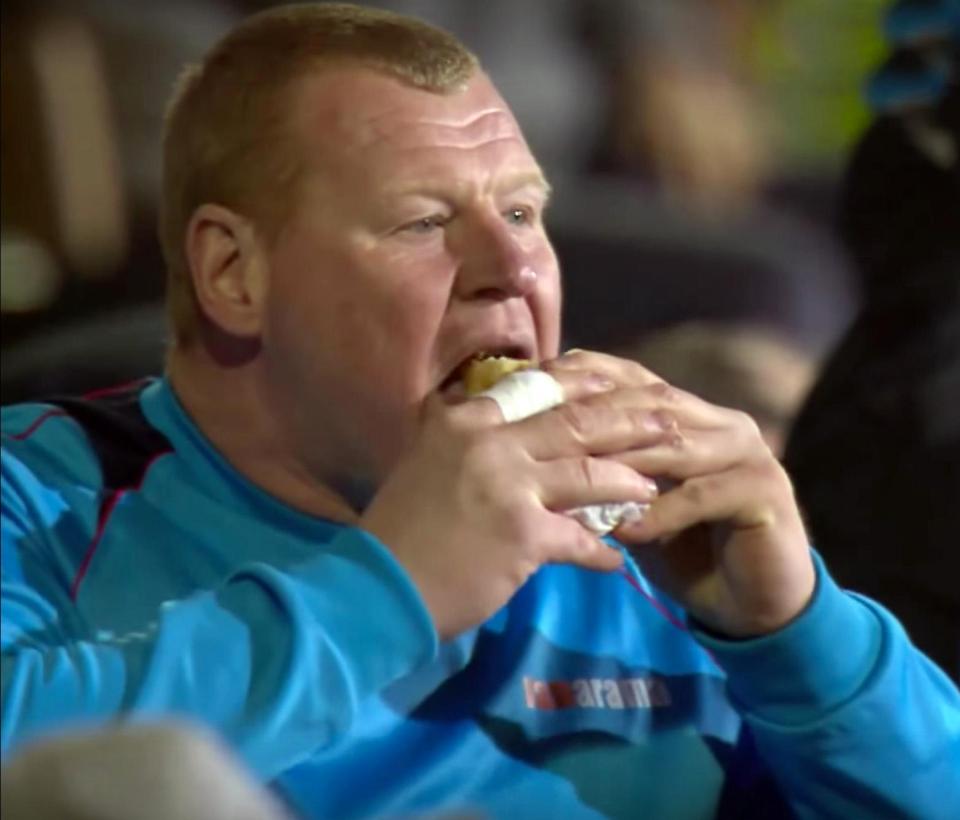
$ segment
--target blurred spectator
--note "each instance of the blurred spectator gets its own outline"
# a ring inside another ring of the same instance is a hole
[[[773,329],[744,323],[722,323],[690,322],[665,329],[611,350],[616,355],[636,360],[676,386],[693,393],[709,402],[747,412],[756,421],[767,443],[775,454],[781,455],[787,431],[811,384],[815,373],[815,360],[801,348]]]
[[[605,14],[594,17],[593,30],[604,65],[612,99],[607,125],[594,160],[597,171],[628,173],[648,180],[679,206],[720,217],[754,204],[771,170],[767,126],[738,55],[738,41],[745,32],[750,15],[739,0],[721,2],[657,0],[644,3],[616,2],[603,4]]]
[[[86,20],[99,45],[106,78],[112,93],[113,121],[117,130],[119,157],[137,230],[155,234],[155,216],[161,169],[161,138],[165,104],[175,81],[186,64],[197,60],[241,15],[231,0],[167,0],[163,3],[136,4],[118,0],[72,0],[71,7]]]
[[[11,0],[3,5],[2,50],[3,148],[3,346],[110,308],[161,300],[164,274],[155,235],[155,205],[160,163],[159,140],[165,100],[184,63],[198,56],[238,15],[231,5],[217,0],[182,0],[161,4],[132,4],[116,0],[40,1]]]
[[[840,581],[888,605],[906,626],[916,644],[960,681],[960,555],[955,547],[960,526],[960,277],[960,100],[956,50],[960,32],[957,3],[897,3],[890,15],[895,20],[905,8],[922,6],[927,20],[939,9],[951,24],[941,27],[940,53],[952,56],[938,95],[933,83],[918,81],[919,72],[898,73],[917,62],[890,60],[870,86],[880,116],[862,139],[850,163],[844,194],[842,230],[863,275],[864,305],[856,321],[827,363],[789,438],[786,459],[815,541]],[[898,53],[914,43],[893,42]],[[932,47],[929,33],[921,48]]]
[[[2,35],[2,171],[3,311],[16,314],[48,307],[59,294],[67,274],[95,281],[116,271],[127,249],[127,216],[107,85],[97,44],[88,25],[76,13],[58,5],[4,4]]]

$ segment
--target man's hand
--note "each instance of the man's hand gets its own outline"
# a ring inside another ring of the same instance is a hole
[[[630,546],[648,577],[709,628],[733,637],[755,636],[775,631],[800,613],[812,596],[816,578],[808,543],[788,476],[762,439],[756,424],[746,414],[709,404],[688,393],[669,386],[637,363],[597,353],[576,350],[543,367],[558,379],[577,371],[603,374],[617,385],[617,389],[582,401],[585,406],[601,405],[656,415],[670,432],[654,441],[608,457],[645,475],[664,479],[662,491],[641,521],[621,526],[613,535]]]
[[[611,570],[620,566],[623,557],[561,511],[587,504],[620,501],[649,502],[656,494],[656,486],[631,466],[602,456],[638,449],[662,440],[667,433],[652,414],[623,402],[607,401],[590,405],[589,399],[613,388],[613,383],[581,369],[558,375],[568,402],[551,411],[506,425],[495,402],[483,397],[451,406],[439,396],[428,400],[422,431],[415,447],[390,475],[358,523],[393,551],[418,588],[442,638],[448,638],[484,621],[509,601],[518,588],[543,564],[562,562],[597,570]]]

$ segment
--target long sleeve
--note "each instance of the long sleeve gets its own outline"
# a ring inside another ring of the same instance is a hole
[[[438,646],[431,621],[410,581],[382,545],[358,529],[344,529],[310,559],[284,571],[258,562],[239,568],[217,588],[160,605],[154,619],[139,630],[117,636],[90,635],[74,612],[44,533],[50,522],[39,521],[29,495],[31,476],[14,457],[5,451],[2,496],[2,747],[4,754],[25,740],[72,725],[99,724],[129,713],[140,719],[163,714],[198,720],[217,729],[266,780],[346,732],[361,701],[433,657]],[[356,617],[358,602],[363,602],[363,617]]]
[[[960,810],[960,693],[938,667],[913,648],[899,623],[878,604],[840,590],[818,562],[818,588],[810,607],[795,621],[774,635],[743,642],[722,641],[699,633],[697,638],[711,650],[727,673],[732,696],[754,736],[758,752],[777,780],[797,815],[802,818],[923,818],[927,820],[954,818]]]

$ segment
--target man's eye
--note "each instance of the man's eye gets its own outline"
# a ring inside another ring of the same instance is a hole
[[[404,226],[404,230],[414,233],[421,234],[429,233],[444,226],[446,220],[440,214],[421,218]]]
[[[508,223],[515,225],[524,225],[532,222],[533,218],[531,213],[527,208],[519,207],[513,207],[504,212],[504,216]]]

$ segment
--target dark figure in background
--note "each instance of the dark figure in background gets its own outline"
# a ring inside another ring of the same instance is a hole
[[[960,517],[960,137],[956,47],[959,32],[954,30],[945,47],[953,68],[944,74],[944,94],[927,106],[917,95],[938,85],[922,73],[923,55],[895,54],[876,78],[898,79],[897,83],[873,82],[874,104],[887,102],[886,109],[863,138],[852,159],[847,176],[841,216],[843,235],[862,274],[864,303],[858,318],[827,362],[789,438],[785,459],[814,539],[842,583],[882,601],[903,621],[914,640],[955,679],[960,679],[960,553],[956,548]],[[903,4],[896,5],[889,19],[895,22]]]

